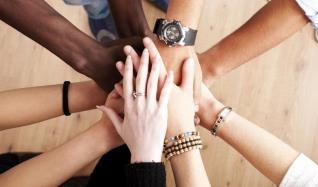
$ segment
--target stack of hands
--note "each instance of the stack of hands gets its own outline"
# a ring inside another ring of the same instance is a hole
[[[145,48],[142,53],[141,58],[131,46],[125,46],[126,51],[129,49],[125,63],[121,62],[117,62],[116,66],[118,70],[123,77],[123,80],[115,85],[115,89],[110,93],[104,106],[97,107],[105,113],[102,119],[108,117],[119,135],[128,146],[131,152],[131,163],[150,162],[160,162],[161,160],[164,139],[186,132],[195,131],[195,113],[199,108],[194,102],[195,62],[191,57],[183,62],[181,83],[177,85],[173,82],[174,78],[174,71],[167,71],[164,63],[153,41],[149,38],[145,38],[143,41]],[[210,93],[206,86],[202,85],[204,95],[203,99],[210,99],[210,104],[223,108],[222,104],[218,103]],[[138,73],[134,78],[134,69]],[[115,139],[120,145],[121,139]],[[207,100],[200,102],[207,104]]]

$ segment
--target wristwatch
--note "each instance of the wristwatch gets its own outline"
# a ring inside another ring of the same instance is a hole
[[[174,20],[169,21],[169,20],[164,19],[160,18],[162,19],[157,19],[155,25],[154,30],[153,32],[157,35],[160,40],[166,42],[164,43],[170,47],[173,46],[193,46],[195,43],[196,36],[197,34],[197,30],[192,29],[188,27],[183,26],[180,21]]]

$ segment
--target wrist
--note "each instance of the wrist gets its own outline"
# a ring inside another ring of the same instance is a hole
[[[157,162],[155,163],[161,162],[161,158],[162,154],[163,146],[161,146],[157,148],[146,149],[142,151],[132,151],[131,156],[131,163],[138,163],[153,162]]]
[[[196,129],[194,123],[194,117],[193,119],[189,119],[182,121],[184,122],[179,123],[173,122],[167,124],[173,124],[173,126],[168,127],[168,128],[165,139],[166,138],[168,138],[176,136],[183,133],[188,132],[196,131]]]
[[[94,147],[96,147],[96,149],[103,153],[103,154],[123,144],[123,142],[119,136],[114,128],[113,128],[111,123],[113,123],[106,117],[102,117],[102,119],[96,123],[96,124],[91,127],[93,132],[91,137],[96,140],[95,141]]]
[[[209,130],[211,130],[215,122],[220,111],[225,107],[221,102],[214,100],[205,100],[205,102],[201,102],[199,107],[200,107],[198,114],[198,115],[200,118],[200,125],[205,128]]]
[[[210,85],[217,77],[223,74],[222,68],[217,65],[219,64],[214,62],[218,61],[217,57],[212,56],[206,52],[205,52],[198,55],[199,63],[200,63],[203,75],[203,80],[206,85]]]
[[[106,93],[93,81],[87,81],[85,82],[71,83],[69,90],[69,108],[71,113],[81,112],[82,111],[94,109],[97,105],[101,105],[105,103],[106,97]],[[94,97],[91,96],[93,95]]]
[[[152,33],[150,29],[144,13],[141,0],[127,0],[123,1],[117,0],[109,0],[109,2],[116,25],[119,36],[124,38],[134,36],[139,36],[143,37],[147,36]]]

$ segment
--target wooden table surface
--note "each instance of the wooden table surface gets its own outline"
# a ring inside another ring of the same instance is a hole
[[[232,106],[238,113],[274,134],[300,151],[304,153],[317,162],[318,158],[318,135],[318,118],[316,107],[318,103],[318,45],[313,39],[313,29],[308,25],[283,43],[248,63],[220,78],[210,87],[216,97],[226,104]],[[87,80],[87,78],[77,73],[65,64],[58,58],[47,50],[0,21],[0,91],[18,88],[51,84],[61,84],[65,79],[74,82]],[[95,110],[72,115],[71,117],[61,117],[36,124],[26,127],[0,132],[0,152],[41,152],[50,150],[78,134],[99,119],[100,113]],[[202,152],[203,159],[212,185],[220,187],[231,186],[264,187],[275,186],[233,149],[219,139],[213,137],[207,132],[200,128],[206,148]],[[219,0],[215,1],[207,0],[201,18],[196,48],[198,52],[202,52],[230,33],[241,25],[260,8],[266,4],[266,0],[242,1]],[[66,6],[63,1],[47,0],[50,4],[75,25],[84,32],[89,33],[86,14],[81,7]],[[144,3],[146,14],[150,24],[154,23],[155,18],[163,16],[162,12],[147,3]],[[168,174],[168,186],[173,186],[173,178],[169,167]]]

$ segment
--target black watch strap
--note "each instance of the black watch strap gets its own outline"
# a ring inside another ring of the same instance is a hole
[[[184,42],[186,46],[193,46],[195,43],[197,32],[197,30],[194,30],[192,29],[190,27],[188,32],[186,32],[186,36],[185,37]]]
[[[158,37],[161,33],[160,34],[161,30],[163,24],[161,23],[165,20],[161,18],[156,20],[153,32],[155,34],[156,34]]]

